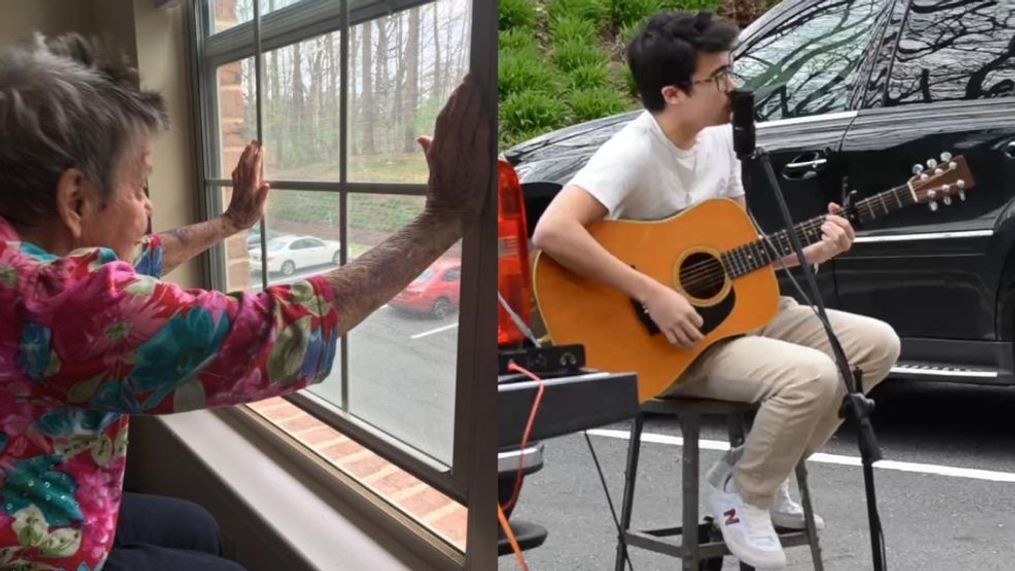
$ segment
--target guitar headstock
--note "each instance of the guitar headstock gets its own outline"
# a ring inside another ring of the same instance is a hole
[[[965,192],[969,190],[975,186],[975,182],[963,156],[953,156],[946,152],[941,154],[941,160],[932,159],[928,160],[926,168],[922,165],[913,166],[914,175],[907,183],[917,203],[927,203],[932,211],[938,210],[938,199],[947,206],[951,204],[953,196],[958,196],[961,201],[966,199]]]

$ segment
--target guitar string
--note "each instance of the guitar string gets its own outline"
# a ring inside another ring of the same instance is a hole
[[[711,285],[721,284],[728,272],[722,263],[715,258],[710,258],[709,260],[693,264],[680,273],[682,284],[704,287]],[[755,242],[733,248],[721,254],[728,259],[733,265],[747,267],[754,261],[743,258],[734,258],[747,253],[740,250],[761,242]],[[819,224],[823,222],[824,218],[818,218],[795,227],[798,235],[817,229]],[[721,269],[717,268],[717,261]]]
[[[715,258],[693,264],[680,273],[681,283],[686,286],[697,287],[715,287],[722,284],[728,274],[727,265],[741,266],[745,269],[755,262],[750,258],[745,259],[741,256],[749,253],[743,248],[756,247],[764,247],[763,242],[758,241],[742,245],[722,253],[719,260]],[[875,199],[883,199],[883,195],[893,194],[900,203],[898,193],[908,190],[908,186],[899,186],[890,190],[857,202],[852,209],[858,216],[863,217],[862,209],[865,205],[869,210]],[[819,217],[793,227],[799,237],[806,239],[806,233],[815,230],[825,221],[825,217]],[[784,230],[768,240],[777,244],[788,236],[788,232]],[[762,250],[767,255],[772,254],[766,250]],[[723,262],[724,257],[729,264]],[[766,265],[774,262],[769,260]],[[740,270],[736,266],[733,270]]]

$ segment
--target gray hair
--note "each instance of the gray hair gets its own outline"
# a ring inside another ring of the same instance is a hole
[[[0,54],[0,215],[16,226],[29,227],[56,214],[55,191],[60,177],[67,169],[78,168],[98,187],[103,202],[109,198],[114,187],[117,161],[138,133],[150,134],[169,126],[165,103],[158,93],[139,89],[137,71],[121,56],[118,60],[108,56],[95,40],[89,41],[77,34],[68,34],[47,40],[38,33],[32,42],[8,48]]]

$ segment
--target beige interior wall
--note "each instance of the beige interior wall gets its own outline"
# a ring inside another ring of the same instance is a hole
[[[93,28],[92,33],[102,40],[104,44],[127,55],[133,63],[137,64],[137,50],[133,17],[133,5],[131,0],[87,0],[81,4],[91,4],[91,20]]]
[[[48,36],[68,31],[75,31],[90,35],[94,33],[92,21],[92,2],[88,0],[0,0],[0,42],[5,44],[30,38],[36,30]]]
[[[194,111],[191,104],[191,81],[184,12],[181,6],[157,9],[152,0],[132,0],[132,11],[137,58],[142,87],[160,92],[166,100],[171,122],[170,130],[162,134],[155,141],[154,172],[148,182],[154,209],[152,225],[155,232],[167,230],[198,221],[200,209],[200,193],[196,187],[195,160]],[[167,276],[169,280],[190,287],[205,286],[199,258],[184,264]],[[98,0],[99,4],[113,0]]]

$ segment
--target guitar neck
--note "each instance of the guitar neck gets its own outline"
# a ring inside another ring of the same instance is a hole
[[[795,252],[787,229],[783,230],[724,252],[722,256],[722,263],[731,277],[737,277],[767,266]],[[916,203],[916,196],[906,184],[878,194],[857,202],[843,213],[848,220],[864,223],[873,221],[886,216],[895,211]],[[826,216],[819,216],[795,225],[792,230],[803,247],[820,241],[822,236],[821,228]]]

